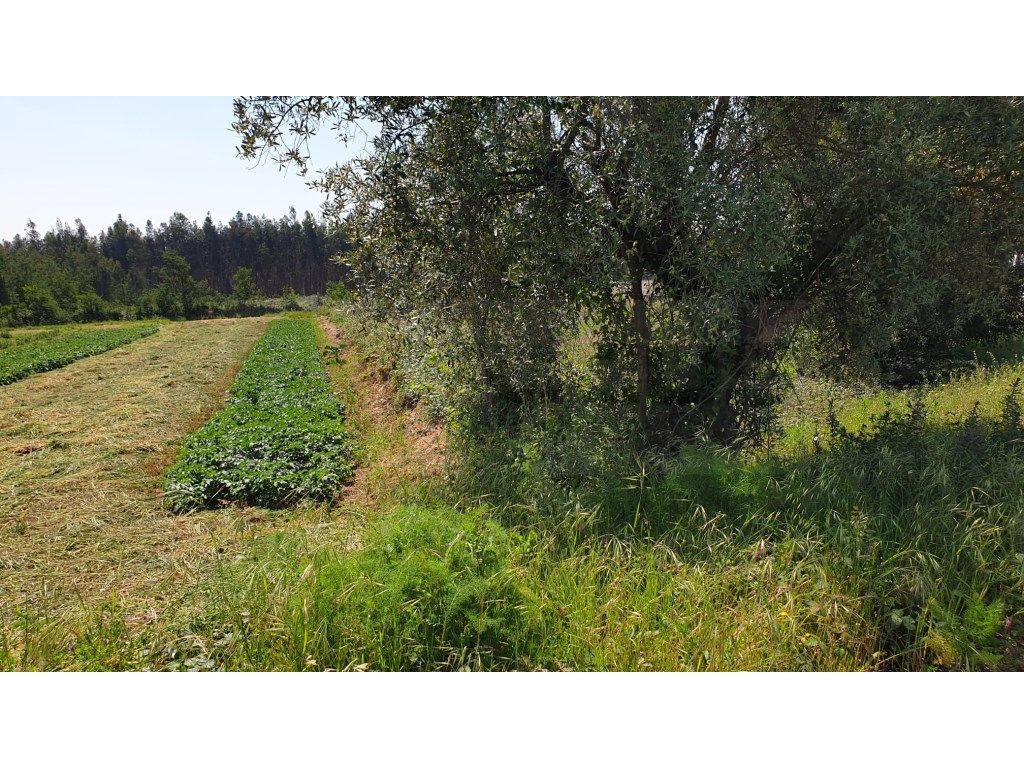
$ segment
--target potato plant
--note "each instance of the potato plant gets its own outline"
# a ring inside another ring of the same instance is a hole
[[[87,329],[65,333],[43,333],[24,342],[0,347],[0,385],[5,385],[35,373],[40,373],[62,367],[80,359],[104,352],[131,342],[156,332],[157,327],[152,325],[107,329]]]
[[[333,392],[331,383],[322,363],[310,320],[289,318],[275,321],[254,348],[229,391],[229,405],[187,440],[166,478],[166,495],[175,511],[183,512],[235,502],[272,508],[286,507],[300,499],[328,500],[352,471],[351,451],[345,429],[343,408]]]

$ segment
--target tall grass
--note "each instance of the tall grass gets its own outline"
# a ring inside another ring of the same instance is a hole
[[[985,393],[989,407],[969,407],[954,417],[936,410],[934,394],[886,405],[852,430],[836,412],[815,424],[820,447],[795,447],[770,459],[697,444],[669,456],[637,456],[615,448],[599,422],[578,409],[552,410],[514,433],[458,441],[447,486],[425,485],[412,504],[407,494],[377,501],[355,548],[294,532],[259,538],[247,556],[224,566],[205,586],[202,615],[130,650],[146,667],[163,669],[578,670],[753,670],[1012,669],[1023,665],[1018,622],[1024,610],[1024,440],[1017,384],[994,377]],[[116,647],[117,631],[111,641],[86,647]]]
[[[369,523],[358,550],[311,543],[295,533],[262,539],[246,559],[225,568],[214,583],[204,618],[150,660],[154,665],[244,669],[456,669],[721,670],[988,669],[1015,665],[1013,619],[1020,614],[1024,582],[1024,453],[1012,406],[1003,421],[968,417],[954,427],[935,426],[922,408],[886,412],[857,436],[834,424],[826,450],[784,460],[756,461],[707,446],[690,446],[673,457],[605,467],[587,483],[560,484],[554,471],[565,457],[507,461],[511,453],[532,451],[513,437],[468,457],[450,488],[431,503],[395,506]]]

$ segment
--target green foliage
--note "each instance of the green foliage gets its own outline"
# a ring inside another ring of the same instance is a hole
[[[328,282],[326,289],[327,296],[336,303],[342,304],[353,299],[353,292],[342,281]]]
[[[53,328],[45,330],[39,330],[31,332],[23,332],[17,335],[12,334],[11,330],[3,327],[0,331],[0,349],[7,349],[28,344],[35,344],[46,339],[51,339],[66,331],[66,329],[60,328]]]
[[[821,451],[768,460],[703,446],[689,446],[672,457],[647,456],[637,463],[602,450],[598,439],[571,441],[551,419],[540,433],[525,429],[515,438],[494,436],[489,444],[459,446],[468,453],[461,482],[469,498],[486,498],[505,522],[528,530],[558,530],[561,551],[576,552],[581,544],[595,539],[632,554],[667,549],[676,564],[703,564],[705,575],[719,563],[740,569],[744,557],[775,562],[782,549],[796,546],[807,568],[821,569],[856,605],[845,628],[829,624],[833,638],[858,635],[867,650],[861,665],[918,670],[934,664],[958,669],[998,666],[1008,639],[999,631],[1005,619],[1024,610],[1024,556],[1024,521],[1019,512],[1024,490],[1024,460],[1015,413],[1016,391],[1011,387],[1002,418],[983,418],[976,409],[952,423],[938,424],[919,396],[907,406],[890,406],[857,431],[845,429],[835,420]],[[820,616],[786,610],[814,638],[823,638]],[[985,611],[977,605],[977,595],[985,595]],[[731,602],[726,610],[736,611],[744,603]]]
[[[22,301],[26,313],[25,322],[32,324],[56,324],[65,322],[70,318],[60,307],[50,291],[37,285],[29,283],[22,288]]]
[[[232,639],[213,660],[224,668],[519,669],[995,669],[1004,663],[1004,621],[1024,609],[1024,570],[1020,566],[1024,535],[1018,502],[1024,492],[1024,456],[998,420],[936,428],[919,398],[908,408],[885,410],[862,434],[834,435],[824,451],[783,460],[755,461],[708,445],[685,447],[676,457],[649,456],[639,465],[601,450],[597,440],[572,442],[550,417],[541,431],[500,438],[465,455],[452,494],[484,504],[465,514],[446,506],[395,508],[371,526],[360,550],[351,553],[331,547],[309,552],[290,537],[264,542],[247,561],[224,575],[223,596],[207,621],[218,636]],[[988,445],[967,456],[960,448],[964,432],[979,428]]]
[[[350,452],[344,425],[344,414],[322,364],[312,323],[307,317],[274,321],[252,351],[229,391],[229,405],[186,441],[176,462],[166,474],[166,494],[174,509],[181,511],[208,507],[232,501],[269,507],[284,507],[303,498],[330,499],[352,470]]]
[[[156,332],[158,327],[151,325],[137,325],[110,329],[85,329],[56,333],[47,333],[31,336],[7,348],[0,347],[3,353],[0,357],[0,385],[7,384],[33,374],[47,371],[67,365],[71,362],[115,348]]]
[[[194,317],[204,295],[209,292],[208,287],[193,278],[191,272],[191,267],[185,259],[175,251],[167,249],[162,256],[163,266],[161,270],[162,284],[158,290],[158,304],[161,314],[168,317]]]
[[[960,667],[965,669],[994,668],[1000,660],[998,634],[1003,627],[1006,616],[1006,605],[1001,599],[988,604],[979,594],[967,596],[962,612],[953,611],[933,600],[929,602],[928,609],[929,626],[924,641],[925,647],[931,654],[936,664],[943,667]]]
[[[365,547],[357,551],[322,550],[307,561],[288,539],[268,543],[230,576],[240,586],[251,577],[248,569],[257,562],[269,564],[257,582],[234,596],[234,609],[248,618],[244,633],[233,631],[238,647],[228,650],[238,658],[261,659],[262,663],[305,669],[313,658],[317,667],[352,668],[360,665],[389,670],[426,670],[472,668],[500,669],[516,667],[518,653],[537,638],[523,610],[524,595],[515,582],[515,555],[523,543],[478,511],[460,514],[446,508],[402,508],[367,531]],[[265,632],[269,625],[280,625],[284,631],[272,635]]]
[[[283,308],[287,311],[297,311],[302,309],[297,293],[291,288],[287,287],[283,292],[281,297],[283,302]]]
[[[242,311],[248,308],[257,297],[258,293],[253,278],[253,274],[251,269],[246,267],[242,267],[234,272],[232,279],[232,297]]]
[[[58,222],[55,228],[41,236],[32,223],[26,235],[0,243],[0,325],[14,326],[163,316],[175,318],[258,311],[254,285],[242,285],[241,297],[228,298],[234,287],[231,280],[239,269],[258,272],[261,284],[276,293],[291,284],[310,295],[324,290],[327,282],[343,273],[334,256],[345,247],[341,236],[307,213],[301,220],[293,211],[279,220],[237,214],[228,225],[215,225],[208,215],[201,228],[178,212],[157,228],[148,223],[144,232],[119,218],[97,237],[90,237],[79,221],[74,228]],[[168,262],[163,258],[166,251],[179,255]]]
[[[76,318],[84,322],[90,322],[117,319],[120,314],[117,308],[111,303],[106,301],[93,291],[85,291],[76,296]]]
[[[825,360],[894,380],[919,378],[928,361],[970,338],[987,338],[1021,325],[1024,216],[1018,203],[1024,193],[1024,111],[1018,99],[802,98],[265,98],[237,99],[235,128],[249,158],[265,150],[306,170],[306,141],[323,122],[343,131],[367,121],[378,128],[371,151],[324,175],[317,185],[329,194],[356,247],[348,256],[365,305],[406,339],[399,357],[417,359],[407,367],[429,369],[428,356],[449,366],[450,378],[426,383],[444,388],[448,405],[492,426],[523,420],[531,409],[561,399],[581,376],[597,379],[593,392],[613,418],[633,430],[641,447],[669,448],[705,433],[720,443],[765,439],[772,431],[771,409],[781,392],[778,364],[796,328],[809,328]],[[564,371],[558,348],[585,329],[592,335],[595,351],[588,371]]]

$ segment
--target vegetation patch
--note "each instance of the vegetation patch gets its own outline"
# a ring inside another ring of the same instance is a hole
[[[177,461],[167,474],[166,492],[174,510],[182,512],[232,501],[278,509],[303,498],[328,501],[352,470],[351,453],[344,422],[344,412],[322,363],[313,325],[308,318],[288,318],[274,322],[255,347],[229,391],[227,407],[185,442]]]
[[[82,611],[105,601],[116,591],[128,616],[142,616],[152,609],[163,618],[172,604],[187,608],[186,586],[221,557],[233,557],[249,526],[238,526],[220,511],[181,517],[168,515],[162,504],[163,471],[173,460],[184,439],[223,405],[223,395],[268,322],[260,318],[163,324],[159,332],[130,345],[0,389],[0,625],[17,636],[38,635],[38,623],[24,628],[14,614],[22,609],[50,621],[75,624]]]
[[[4,353],[0,357],[0,385],[8,384],[35,373],[41,373],[65,366],[77,360],[107,351],[155,333],[158,328],[154,324],[106,329],[90,329],[61,334],[45,332],[28,337],[24,340],[11,338],[0,349]]]

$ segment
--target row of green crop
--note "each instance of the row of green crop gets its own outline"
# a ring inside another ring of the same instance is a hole
[[[8,384],[35,373],[39,373],[62,367],[80,359],[101,353],[157,332],[157,325],[142,325],[104,329],[85,329],[60,333],[43,332],[23,341],[19,338],[0,349],[0,385]]]
[[[230,389],[228,405],[184,443],[177,461],[167,473],[166,494],[176,512],[209,507],[232,501],[272,508],[286,506],[301,498],[329,499],[352,471],[351,452],[345,429],[343,408],[335,396],[320,356],[313,325],[309,319],[290,318],[274,321],[252,351]]]

